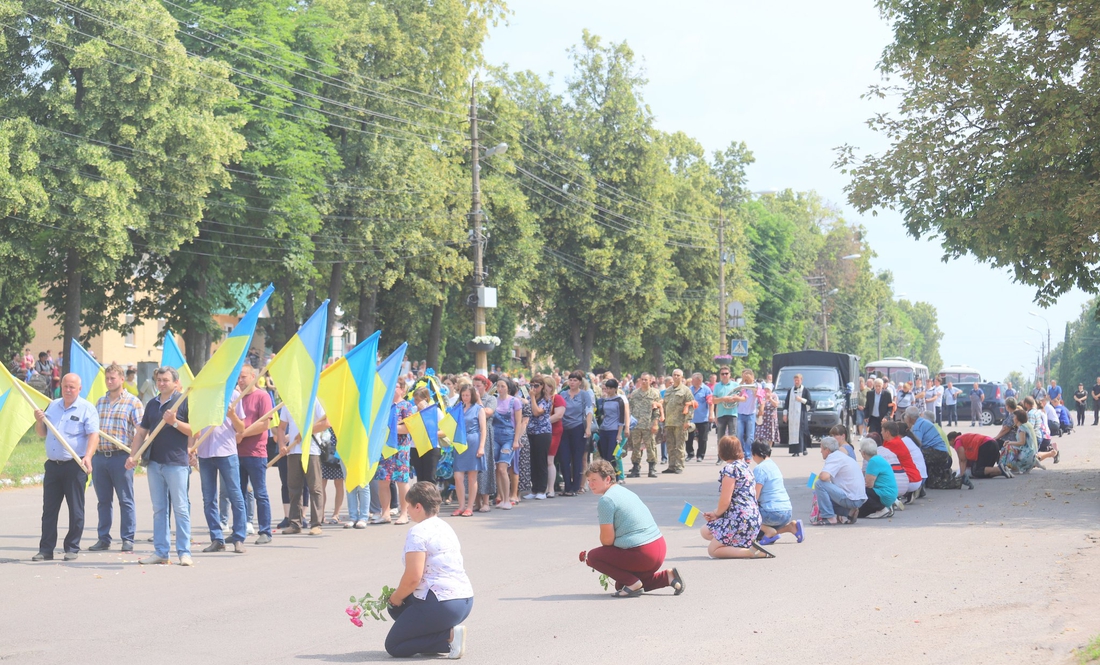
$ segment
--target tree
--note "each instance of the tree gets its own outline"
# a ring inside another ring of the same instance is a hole
[[[1006,383],[1011,382],[1014,387],[1018,389],[1025,387],[1028,385],[1026,377],[1020,372],[1016,370],[1013,370],[1002,380]]]
[[[883,15],[892,25],[895,40],[886,49],[878,69],[899,87],[873,86],[870,96],[901,95],[898,113],[876,115],[869,124],[893,143],[884,154],[860,156],[852,146],[842,147],[837,164],[853,177],[848,189],[850,202],[861,212],[881,207],[900,210],[910,236],[940,235],[947,259],[969,253],[991,265],[1010,267],[1017,281],[1036,287],[1036,301],[1046,305],[1075,286],[1093,292],[1098,284],[1100,198],[1095,193],[1098,176],[1093,120],[1100,106],[1100,22],[1093,20],[1100,8],[1095,0],[1031,3],[994,0],[910,2],[903,0],[878,0]]]
[[[122,316],[129,308],[133,287],[120,279],[120,265],[137,252],[170,252],[195,233],[202,211],[202,199],[225,175],[225,166],[243,147],[230,120],[214,116],[214,107],[234,94],[222,67],[189,59],[175,37],[176,23],[156,1],[136,0],[123,4],[102,0],[87,1],[78,8],[44,0],[0,1],[0,21],[12,27],[3,32],[0,95],[0,115],[21,118],[35,127],[34,143],[23,148],[38,153],[35,173],[46,199],[28,211],[28,222],[5,218],[5,236],[28,238],[32,260],[52,317],[63,323],[63,346],[75,337],[90,337],[103,330],[124,328]]]

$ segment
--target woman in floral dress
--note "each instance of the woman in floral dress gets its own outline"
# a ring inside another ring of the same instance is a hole
[[[780,433],[778,427],[777,411],[779,402],[777,394],[773,390],[767,389],[763,401],[764,407],[762,417],[762,422],[756,429],[756,439],[768,442],[770,446],[776,446],[779,442]]]
[[[718,442],[718,456],[725,464],[720,473],[720,495],[717,510],[703,514],[708,523],[701,530],[703,538],[709,542],[708,553],[713,558],[770,558],[774,556],[755,542],[762,522],[755,498],[755,480],[746,462],[740,441],[735,436],[725,436]]]
[[[412,444],[412,439],[402,421],[416,412],[415,406],[404,399],[406,387],[404,379],[398,379],[394,394],[394,402],[392,409],[398,423],[397,427],[398,453],[380,462],[375,475],[379,492],[379,503],[383,513],[371,520],[368,524],[391,524],[389,512],[390,500],[390,480],[395,481],[397,489],[400,509],[400,513],[395,524],[400,525],[409,523],[408,508],[405,497],[410,478],[410,451]]]

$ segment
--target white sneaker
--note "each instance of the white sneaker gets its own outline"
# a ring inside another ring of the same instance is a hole
[[[254,535],[256,532],[255,528],[250,522],[246,524],[246,534],[249,535]]]
[[[508,510],[512,510],[513,506],[511,502],[506,500],[497,505],[499,509]]]
[[[883,518],[888,517],[893,514],[891,508],[884,508],[867,516],[870,519],[879,519]]]
[[[893,509],[900,511],[904,511],[904,504],[899,497],[893,504]]]
[[[191,556],[186,554],[184,554],[179,556],[179,565],[186,567],[193,566],[193,562]]]
[[[450,659],[462,659],[465,650],[466,628],[463,626],[456,626],[453,630],[454,636],[450,644],[450,650],[447,656]]]
[[[529,493],[521,497],[525,500],[530,500],[534,499],[536,495],[532,493]]]
[[[400,511],[399,508],[394,508],[390,510],[390,516],[392,517],[396,517],[400,515]]]
[[[533,496],[537,500],[544,500],[547,498],[547,494],[540,493]]]

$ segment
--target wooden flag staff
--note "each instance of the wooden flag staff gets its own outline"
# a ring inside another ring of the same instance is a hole
[[[86,475],[90,470],[86,468],[81,457],[76,452],[48,418],[44,418],[43,422],[48,429],[52,432],[57,439],[78,464],[81,469]],[[13,383],[27,402],[31,405],[33,409],[39,410],[38,404],[33,401],[23,388],[20,381],[16,380]]]
[[[189,449],[189,453],[193,453],[212,433],[218,426],[207,427],[205,432],[201,435]],[[283,406],[283,402],[279,404],[255,421],[258,422],[269,418]],[[234,402],[230,408],[235,408],[237,402]]]
[[[131,453],[131,449],[127,446],[117,439],[111,436],[100,430],[99,433],[100,437],[104,439],[109,443],[121,449],[127,453]]]

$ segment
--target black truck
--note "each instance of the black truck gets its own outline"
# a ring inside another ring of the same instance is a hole
[[[782,404],[793,384],[793,375],[802,374],[802,384],[808,388],[811,396],[809,421],[811,435],[818,437],[825,436],[834,425],[843,424],[851,428],[858,404],[859,394],[854,388],[854,382],[858,380],[861,360],[855,355],[822,351],[808,350],[796,352],[774,354],[772,364],[772,373],[775,378],[775,389],[780,401],[780,440],[782,445],[788,445],[787,430],[782,421]]]

